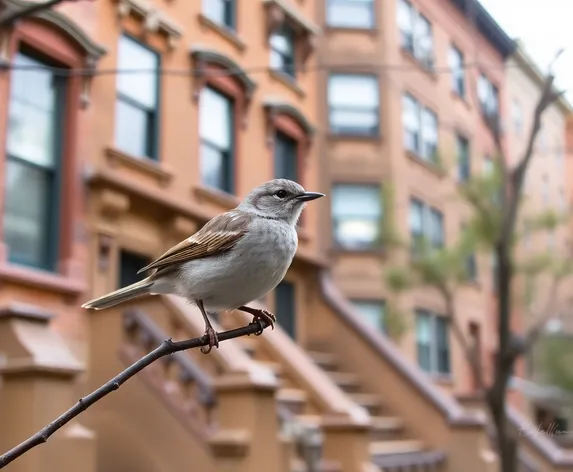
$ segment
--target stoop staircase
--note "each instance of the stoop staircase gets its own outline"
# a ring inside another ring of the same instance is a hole
[[[330,378],[352,401],[366,409],[371,416],[371,425],[369,449],[372,463],[382,472],[401,472],[407,470],[414,470],[422,472],[436,471],[446,471],[442,466],[446,460],[444,452],[427,449],[424,443],[409,433],[401,418],[386,408],[380,396],[363,390],[357,374],[340,370],[335,356],[322,346],[313,346],[312,350],[306,352],[313,362],[327,374]],[[299,421],[312,422],[319,426],[321,421],[320,411],[308,401],[307,392],[298,385],[285,371],[281,362],[273,358],[257,336],[238,338],[245,351],[252,359],[272,370],[278,378],[279,384],[277,395],[279,400]],[[228,328],[235,327],[236,323],[228,318],[221,319],[221,324]],[[278,325],[275,329],[281,329]]]
[[[318,366],[322,368],[337,385],[349,395],[351,399],[366,409],[371,414],[371,437],[370,450],[373,462],[384,472],[389,471],[415,470],[424,472],[445,470],[440,467],[445,461],[445,456],[442,452],[428,449],[423,442],[412,435],[408,430],[401,417],[388,410],[380,396],[364,390],[356,374],[341,370],[335,356],[322,345],[313,345],[307,353]]]

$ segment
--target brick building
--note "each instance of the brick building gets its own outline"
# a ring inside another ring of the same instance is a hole
[[[1,21],[30,3],[8,0],[0,14],[0,62],[11,67],[0,68],[0,175],[3,179],[0,275],[0,421],[0,450],[5,451],[65,411],[75,399],[99,386],[168,336],[178,340],[203,334],[202,319],[194,308],[174,297],[151,297],[92,314],[78,308],[83,301],[133,281],[140,266],[195,231],[212,216],[232,207],[255,185],[276,176],[294,178],[311,190],[328,190],[327,157],[336,176],[346,164],[349,180],[358,179],[353,162],[343,163],[350,151],[381,176],[395,169],[431,188],[437,178],[426,164],[400,152],[402,129],[378,126],[380,138],[325,141],[322,117],[327,93],[323,61],[328,56],[321,28],[327,26],[326,40],[337,35],[342,58],[348,32],[334,32],[323,22],[322,4],[313,0],[209,1],[204,2],[124,0],[80,1],[30,15],[15,24]],[[150,366],[53,436],[50,441],[9,465],[12,471],[228,470],[249,472],[301,470],[319,456],[318,471],[395,471],[407,466],[427,470],[480,472],[493,469],[482,416],[467,411],[411,362],[386,337],[372,331],[337,288],[338,282],[350,297],[371,295],[351,291],[341,278],[342,254],[336,255],[333,280],[322,228],[329,211],[326,202],[308,206],[299,230],[299,251],[285,281],[261,303],[276,311],[281,326],[260,336],[226,341],[206,356],[195,350],[174,355]],[[393,2],[375,2],[380,35],[356,32],[357,43],[371,49],[364,62],[414,61],[397,47],[382,46],[383,35],[395,36]],[[445,75],[429,75],[411,88],[418,100],[430,100],[436,83],[452,103],[450,114],[472,129],[478,114],[465,101],[451,98]],[[385,114],[376,123],[399,123],[401,98],[379,81],[377,88]],[[554,459],[531,439],[524,440],[530,457],[553,470]],[[250,321],[238,312],[217,316],[214,327],[224,329]],[[503,41],[479,38],[485,55],[498,61]],[[431,11],[450,29],[446,14],[462,16],[452,4],[440,3],[444,10]],[[365,253],[345,256],[365,259],[364,271],[377,271],[379,262]],[[466,34],[459,32],[460,48],[470,47]],[[392,166],[374,158],[382,148]],[[503,91],[502,76],[493,74],[490,78]],[[490,105],[492,87],[482,98]]]

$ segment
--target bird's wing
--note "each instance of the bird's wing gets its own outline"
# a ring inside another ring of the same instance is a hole
[[[236,211],[229,211],[211,219],[209,222],[193,235],[174,246],[157,259],[138,271],[138,274],[151,269],[161,269],[174,264],[179,264],[196,259],[217,255],[232,248],[248,231],[249,224],[252,218],[249,214]]]

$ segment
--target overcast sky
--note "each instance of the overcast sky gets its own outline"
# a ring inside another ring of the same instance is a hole
[[[571,23],[573,16],[573,0],[480,0],[483,5],[507,33],[510,37],[522,40],[528,52],[544,72],[559,49],[565,47],[565,51],[561,56],[554,68],[556,75],[556,83],[559,88],[567,90],[567,97],[570,103],[573,103],[573,30]]]

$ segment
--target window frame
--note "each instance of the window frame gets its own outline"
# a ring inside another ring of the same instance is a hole
[[[280,129],[276,129],[274,136],[273,162],[274,166],[274,178],[284,178],[295,181],[299,180],[300,171],[299,154],[299,141],[295,138]],[[285,167],[292,167],[295,171],[291,173],[287,172],[280,172],[278,168],[279,155],[281,155],[280,159]],[[289,151],[293,152],[286,158],[284,152],[288,146],[290,147]],[[288,159],[291,165],[285,164],[285,159]]]
[[[381,184],[369,183],[343,182],[333,182],[331,188],[332,197],[331,218],[331,228],[332,240],[336,248],[342,250],[352,252],[365,252],[375,250],[381,248],[378,241],[379,235],[367,245],[363,247],[356,247],[346,244],[338,239],[336,235],[337,233],[336,228],[337,224],[340,220],[349,219],[366,221],[371,222],[371,220],[352,216],[353,215],[346,215],[346,217],[341,217],[336,215],[334,209],[334,198],[337,188],[368,188],[372,189],[378,193],[379,197],[378,227],[380,227],[382,221],[384,208],[383,209],[382,194],[382,188]]]
[[[273,71],[284,75],[293,80],[297,80],[297,35],[295,29],[284,21],[280,26],[269,35],[268,45],[270,52],[270,66]],[[281,36],[285,38],[292,52],[291,52],[290,56],[273,45],[272,42],[274,36]],[[273,65],[273,55],[276,54],[281,60],[281,67],[278,68]]]
[[[114,120],[116,120],[114,135],[114,146],[121,151],[137,159],[148,159],[154,161],[160,161],[160,147],[161,111],[161,101],[162,81],[161,74],[157,73],[155,77],[155,85],[154,89],[155,97],[155,106],[153,110],[120,92],[118,88],[119,80],[116,78],[115,99],[115,109]],[[147,130],[145,147],[147,155],[133,155],[127,151],[123,150],[117,143],[118,102],[122,102],[145,113],[147,121]],[[157,59],[156,70],[160,72],[162,65],[162,56],[158,51],[127,32],[123,31],[119,36],[117,46],[117,61],[118,69],[122,67],[120,61],[120,57],[119,53],[121,40],[125,38],[153,55]]]
[[[398,0],[397,15],[400,15],[400,4],[407,8],[409,13],[409,31],[405,31],[402,27],[399,16],[396,18],[400,39],[399,43],[402,50],[406,51],[414,57],[422,66],[431,71],[433,71],[435,63],[435,52],[434,29],[432,24],[428,18],[423,14],[408,0]],[[430,45],[429,54],[423,54],[419,42],[422,38],[419,37],[419,32],[417,29],[417,25],[420,21],[425,23],[428,27]]]
[[[480,72],[478,78],[477,84],[478,92],[478,100],[482,113],[487,117],[492,116],[499,116],[500,112],[500,98],[499,89],[489,78],[489,77],[482,72]],[[482,83],[486,87],[485,92],[487,96],[482,98],[480,91],[481,85]],[[495,110],[488,109],[495,104]],[[494,100],[494,102],[490,101]]]
[[[351,0],[327,0],[325,7],[325,23],[328,28],[337,29],[362,30],[372,30],[376,28],[375,0],[363,0],[359,2]],[[369,19],[369,25],[359,25],[353,24],[353,25],[341,23],[332,23],[329,14],[333,6],[343,5],[341,6],[348,5],[364,5],[363,8],[368,9],[370,14]]]
[[[277,317],[278,324],[286,333],[290,337],[295,340],[297,339],[297,331],[298,327],[297,318],[297,285],[295,282],[285,279],[283,279],[274,290],[274,303],[275,307],[274,312]],[[287,287],[291,287],[290,300],[291,306],[288,314],[281,313],[281,309],[278,302],[280,287]],[[287,320],[291,320],[292,324],[290,328],[282,324]]]
[[[449,323],[446,317],[433,311],[421,308],[415,308],[415,319],[416,333],[415,335],[417,364],[423,371],[432,376],[441,377],[450,377],[453,375],[452,366],[452,353],[450,337]],[[429,365],[427,369],[421,359],[422,354],[420,347],[422,343],[419,338],[419,322],[422,317],[428,318],[430,326],[430,337],[429,344],[422,346],[428,349],[428,357]],[[440,365],[440,349],[444,349],[446,354],[446,368],[443,369]],[[442,333],[445,333],[445,345],[440,347],[440,328],[443,328]]]
[[[38,264],[32,263],[21,257],[15,256],[8,246],[8,262],[20,266],[54,273],[59,271],[58,264],[64,251],[59,239],[63,232],[62,201],[64,193],[63,183],[65,179],[64,170],[66,163],[66,137],[65,132],[69,118],[69,96],[72,85],[66,77],[51,74],[56,84],[54,92],[54,110],[52,116],[51,131],[55,138],[52,142],[54,158],[54,164],[49,168],[30,162],[24,158],[10,153],[8,147],[8,122],[10,115],[12,96],[11,91],[8,95],[8,103],[5,108],[7,120],[5,139],[5,169],[9,162],[40,171],[49,176],[49,194],[46,201],[47,225],[43,225],[42,233],[46,236],[42,246],[43,261]],[[33,47],[28,46],[24,41],[14,52],[14,57],[19,53],[47,67],[62,67],[62,64]],[[3,193],[4,201],[4,212],[2,218],[6,218],[7,185]],[[13,79],[12,73],[8,81]],[[7,176],[5,171],[4,182]]]
[[[230,194],[234,194],[235,189],[236,145],[235,120],[236,110],[236,98],[228,94],[213,84],[207,83],[201,90],[200,94],[207,89],[226,100],[229,105],[229,110],[227,118],[229,126],[229,149],[226,151],[220,148],[218,144],[210,142],[201,135],[200,127],[200,123],[202,119],[200,105],[198,111],[199,137],[198,141],[199,147],[199,174],[201,184],[213,190]],[[202,165],[202,153],[203,145],[222,154],[225,165],[223,171],[226,184],[226,188],[213,187],[204,181]]]
[[[464,62],[465,58],[464,53],[455,45],[451,43],[448,53],[448,58],[450,63],[451,83],[451,89],[459,98],[466,99],[466,81],[465,66]],[[458,65],[453,63],[459,60],[459,69],[455,69]]]
[[[380,85],[379,76],[371,73],[365,73],[329,72],[327,79],[327,88],[328,126],[330,134],[334,136],[346,136],[368,138],[375,138],[379,137],[381,120],[380,113]],[[332,105],[331,96],[331,83],[335,78],[342,79],[367,79],[373,81],[377,95],[374,106],[369,107],[356,106],[358,107],[348,106]],[[376,117],[376,122],[371,129],[346,126],[333,127],[331,116],[336,111],[355,113],[363,113],[366,115],[373,113]]]
[[[237,32],[237,9],[236,0],[203,0],[202,5],[202,11],[204,16],[217,25],[225,28],[233,32]],[[205,4],[216,1],[220,2],[223,6],[223,20],[222,22],[207,13],[208,9],[207,9]]]
[[[379,308],[379,312],[378,329],[380,333],[385,334],[387,333],[386,306],[386,300],[382,299],[355,298],[350,298],[349,301],[354,310],[359,314],[361,318],[365,318],[361,312],[358,306],[361,304],[375,306]],[[366,320],[365,323],[370,325]]]
[[[417,248],[419,243],[415,239],[422,237],[429,243],[431,249],[441,249],[445,247],[446,240],[445,229],[445,217],[443,212],[437,208],[428,204],[417,197],[411,196],[409,200],[409,211],[408,215],[409,219],[409,233],[411,245],[411,251],[415,256],[418,252]],[[421,211],[421,232],[413,231],[411,223],[412,223],[411,215],[413,206],[418,206]],[[432,234],[432,223],[430,217],[433,216],[438,216],[440,223],[440,238],[434,238]]]
[[[456,132],[456,153],[458,160],[458,181],[462,183],[468,182],[472,178],[471,159],[471,149],[470,142],[468,138],[462,134]],[[463,155],[465,150],[465,156]]]
[[[439,119],[437,113],[430,108],[424,105],[409,92],[402,93],[402,123],[403,131],[402,144],[407,153],[411,153],[421,160],[433,164],[438,164],[438,152],[440,143],[439,134]],[[411,101],[415,108],[415,114],[418,136],[416,140],[418,149],[411,149],[409,146],[409,138],[408,133],[413,132],[409,127],[406,113],[408,112],[407,108],[405,104],[406,101]],[[428,144],[427,135],[432,133],[424,132],[425,126],[424,116],[431,116],[435,124],[435,130],[433,130],[436,136],[436,143],[429,143],[435,147],[435,151],[432,156],[427,155],[426,148]]]

